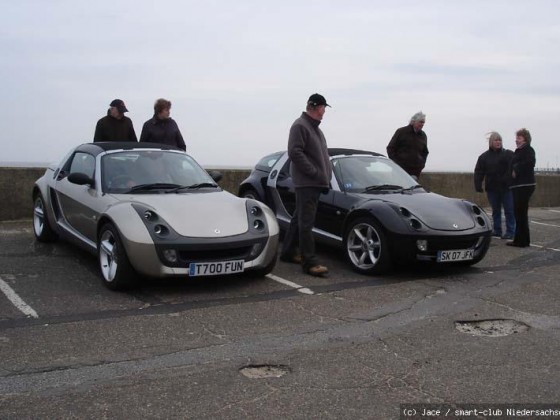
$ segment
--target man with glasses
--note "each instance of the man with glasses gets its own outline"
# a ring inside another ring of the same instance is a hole
[[[427,139],[427,135],[422,129],[425,123],[426,115],[420,111],[411,117],[409,125],[397,129],[387,147],[387,151],[388,157],[394,161],[416,180],[420,177],[421,172],[425,166],[428,154]]]

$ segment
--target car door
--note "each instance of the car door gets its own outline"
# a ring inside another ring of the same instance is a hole
[[[288,223],[295,211],[296,204],[295,189],[290,173],[290,160],[287,153],[281,157],[273,168],[269,176],[267,184],[272,194],[278,219],[283,222]],[[324,236],[329,236],[340,229],[341,220],[334,205],[334,201],[335,191],[331,189],[320,195],[314,230],[318,234]]]
[[[94,156],[88,153],[82,152],[76,152],[69,160],[59,174],[55,186],[56,195],[60,213],[59,222],[66,228],[70,230],[74,235],[91,244],[96,242],[96,232],[99,209],[95,209],[99,205],[98,200],[101,192],[96,188],[95,181],[93,186],[89,185],[78,185],[68,181],[68,175],[75,173],[83,173],[95,180],[96,164],[96,160]]]

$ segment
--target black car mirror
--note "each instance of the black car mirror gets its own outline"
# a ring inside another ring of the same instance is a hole
[[[218,171],[212,171],[214,170],[208,172],[208,173],[217,184],[223,177],[223,175],[222,173]]]
[[[88,185],[93,186],[94,184],[94,180],[87,175],[83,173],[77,172],[73,173],[72,173],[67,177],[68,181],[74,184],[81,185]]]

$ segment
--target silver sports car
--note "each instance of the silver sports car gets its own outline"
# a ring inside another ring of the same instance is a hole
[[[33,224],[36,240],[47,242],[59,237],[72,242],[97,255],[104,284],[111,289],[122,289],[133,285],[137,273],[153,277],[176,276],[203,276],[231,274],[245,272],[260,275],[268,274],[275,266],[279,229],[274,213],[264,204],[255,200],[237,197],[221,189],[216,183],[221,177],[220,173],[207,174],[192,157],[175,148],[158,144],[142,143],[108,142],[83,144],[72,150],[59,164],[49,167],[43,176],[36,181],[33,191],[34,212]]]

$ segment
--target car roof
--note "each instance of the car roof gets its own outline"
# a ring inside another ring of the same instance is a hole
[[[136,142],[124,141],[122,142],[104,142],[86,143],[79,146],[74,150],[77,151],[86,152],[93,155],[97,155],[103,152],[113,150],[121,150],[144,149],[149,149],[172,150],[180,151],[182,150],[174,146],[157,143],[143,142]]]

